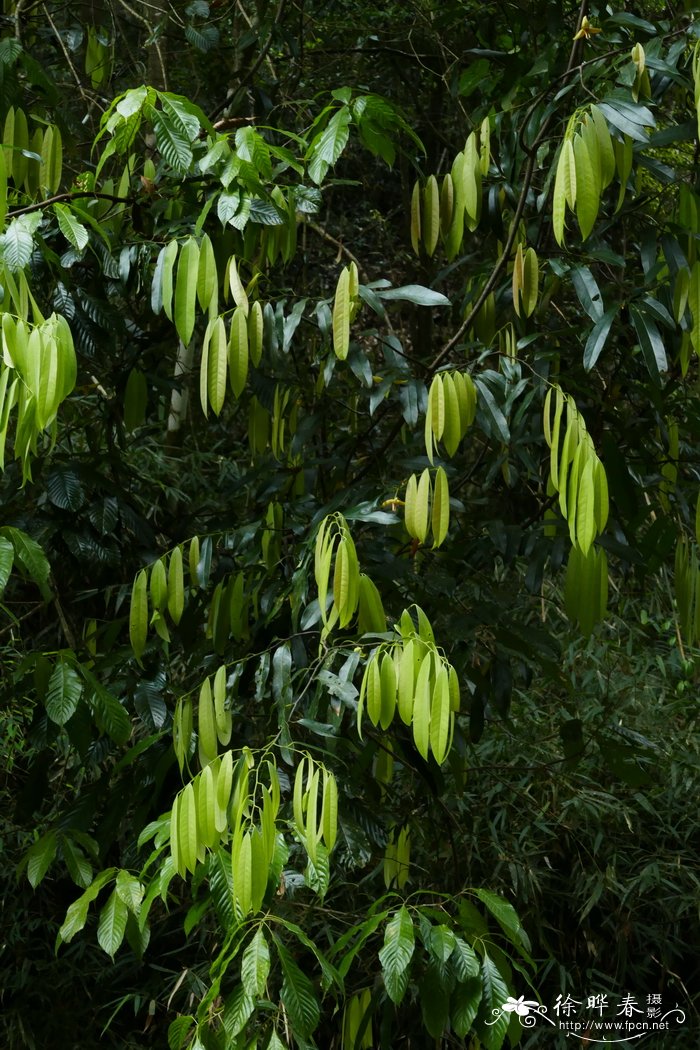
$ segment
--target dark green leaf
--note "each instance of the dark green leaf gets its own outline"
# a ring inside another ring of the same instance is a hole
[[[77,707],[82,691],[82,682],[76,671],[66,661],[60,660],[56,665],[49,681],[45,702],[47,714],[57,724],[64,725],[73,715]]]
[[[595,325],[589,334],[584,351],[583,360],[584,367],[587,371],[594,367],[605,345],[611,326],[617,314],[618,306],[609,309]]]
[[[668,366],[665,349],[658,329],[654,321],[643,313],[636,306],[630,306],[630,316],[638,338],[644,360],[650,376],[656,384],[661,384],[660,373],[667,371]]]

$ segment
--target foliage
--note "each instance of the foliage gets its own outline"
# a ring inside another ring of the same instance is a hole
[[[0,53],[3,148],[0,154],[2,361],[0,376],[3,800],[0,840],[19,877],[7,884],[2,993],[6,1045],[84,1044],[87,1030],[124,1047],[402,1046],[416,1040],[497,1048],[528,1037],[507,997],[668,992],[690,1012],[697,967],[697,721],[692,700],[700,628],[696,356],[700,351],[700,206],[694,161],[700,122],[700,46],[690,14],[561,8],[490,10],[472,28],[462,3],[422,3],[374,6],[327,6],[106,5],[104,25],[80,25],[68,6],[40,18],[12,3]],[[149,84],[141,86],[131,57],[144,44]],[[227,54],[235,55],[231,85],[220,81]],[[88,1009],[71,987],[91,989]],[[62,107],[67,81],[79,94]]]

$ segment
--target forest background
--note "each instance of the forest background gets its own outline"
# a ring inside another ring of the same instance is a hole
[[[5,1047],[229,1048],[570,1046],[571,1040],[503,1004],[521,997],[548,1007],[570,995],[587,1025],[594,995],[683,1008],[684,1034],[654,1035],[654,1047],[673,1046],[700,1022],[698,639],[700,635],[699,191],[700,53],[692,3],[623,5],[412,0],[401,2],[97,0],[78,4],[4,0],[0,26],[0,284],[3,358],[0,367],[1,934],[0,1040]]]

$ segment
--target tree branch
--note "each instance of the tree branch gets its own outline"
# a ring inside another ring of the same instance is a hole
[[[43,201],[21,208],[8,211],[6,218],[10,219],[40,210],[60,202],[83,198],[102,199],[115,203],[133,204],[133,198],[127,197],[121,197],[111,194],[94,191],[70,191],[55,195]]]

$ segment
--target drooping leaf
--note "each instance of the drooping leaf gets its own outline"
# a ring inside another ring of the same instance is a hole
[[[49,680],[45,701],[46,710],[50,719],[59,725],[64,725],[76,711],[82,692],[82,682],[76,671],[65,660],[58,660]]]
[[[128,916],[128,908],[115,889],[111,894],[100,913],[97,934],[98,943],[106,953],[113,957],[123,941],[126,930],[126,924]]]

